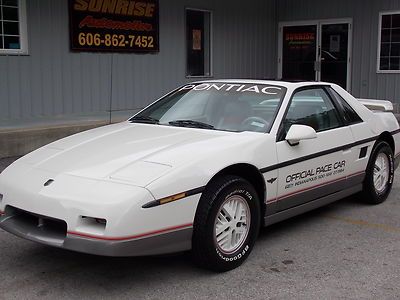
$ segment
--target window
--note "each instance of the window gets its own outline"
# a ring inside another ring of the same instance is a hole
[[[211,12],[191,9],[186,9],[186,52],[187,66],[186,75],[189,77],[208,77],[212,76],[211,67]]]
[[[0,54],[27,54],[27,40],[26,19],[26,13],[25,0],[0,0]]]
[[[225,82],[209,83],[204,82],[186,85],[161,99],[132,118],[131,121],[176,126],[177,121],[183,121],[180,125],[185,126],[202,128],[219,130],[237,132],[249,131],[262,133],[269,132],[274,121],[278,110],[286,92],[286,88],[278,86],[259,84],[260,85],[249,84],[223,83]]]
[[[345,120],[347,125],[357,124],[358,123],[362,122],[362,120],[350,105],[333,89],[331,87],[330,90],[332,94],[335,98],[338,103],[339,103],[340,107],[343,112],[343,116]]]
[[[340,127],[341,125],[337,112],[331,100],[325,91],[321,88],[316,88],[314,89],[305,90],[295,93],[290,104],[286,118],[283,124],[284,126],[284,133],[286,134],[292,124],[306,125],[312,127],[315,131],[319,132]]]
[[[377,71],[383,73],[400,73],[400,11],[394,12],[382,13],[380,14],[378,48],[378,62]]]

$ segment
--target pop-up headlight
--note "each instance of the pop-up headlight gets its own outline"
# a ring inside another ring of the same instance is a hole
[[[170,170],[171,166],[166,165],[152,162],[137,162],[126,166],[126,167],[111,175],[111,179],[129,182],[135,185],[143,187],[162,176]]]

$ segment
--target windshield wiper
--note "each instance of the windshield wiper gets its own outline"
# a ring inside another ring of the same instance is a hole
[[[159,120],[156,119],[148,116],[134,116],[136,117],[132,117],[129,121],[131,122],[140,123],[155,124],[159,124]]]
[[[187,127],[205,129],[216,129],[212,125],[198,121],[190,120],[175,120],[177,121],[172,121],[168,123],[173,126],[183,127]]]

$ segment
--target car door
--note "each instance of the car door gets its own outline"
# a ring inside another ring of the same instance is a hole
[[[339,108],[343,112],[343,116],[346,122],[350,128],[355,139],[355,144],[353,148],[354,159],[353,172],[364,172],[368,164],[373,147],[376,141],[376,134],[372,131],[368,122],[364,122],[356,112],[349,104],[336,90],[332,88],[328,88],[328,91],[332,97],[339,104]]]
[[[345,123],[334,102],[324,86],[314,86],[296,90],[293,94],[281,123],[277,139],[277,152],[279,165],[278,176],[277,210],[282,211],[306,203],[346,188],[352,183],[348,179],[351,174],[353,156],[351,146],[354,140],[351,130]],[[306,125],[312,127],[316,132],[316,139],[302,140],[296,145],[291,145],[285,140],[286,134],[293,124]]]

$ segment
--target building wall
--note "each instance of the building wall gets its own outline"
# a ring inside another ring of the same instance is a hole
[[[22,126],[30,126],[32,120],[41,120],[49,125],[57,119],[72,120],[85,116],[94,116],[107,119],[110,108],[117,113],[138,110],[176,86],[189,80],[185,76],[185,32],[184,7],[210,9],[213,13],[213,60],[214,78],[232,77],[253,78],[270,78],[276,76],[276,35],[275,0],[264,1],[252,0],[246,1],[246,6],[241,0],[160,0],[160,52],[156,54],[119,54],[75,53],[70,52],[69,37],[68,0],[27,0],[27,12],[29,56],[0,56],[0,127],[15,125]]]
[[[352,85],[351,90],[354,95],[358,97],[387,99],[400,104],[400,74],[378,74],[376,70],[377,68],[377,53],[379,12],[391,10],[400,10],[400,0],[343,0],[329,1],[307,0],[298,1],[296,0],[277,0],[278,18],[280,22],[287,21],[339,18],[353,18],[353,34]]]

